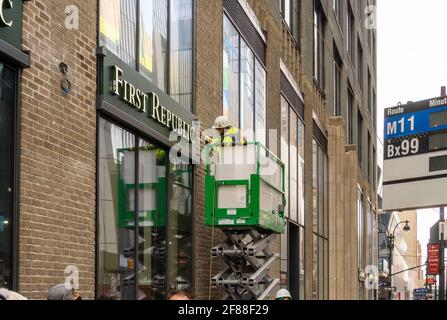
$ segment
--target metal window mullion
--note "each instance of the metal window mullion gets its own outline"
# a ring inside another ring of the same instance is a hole
[[[253,61],[252,59],[253,65],[253,129],[254,137],[255,141],[257,141],[256,134],[257,130],[256,125],[256,109],[257,111],[256,104],[256,95],[257,91],[256,82],[256,64],[257,60],[255,55],[253,52]]]
[[[140,33],[141,35],[140,29],[141,21],[141,16],[140,12],[141,8],[141,4],[140,0],[135,0],[137,1],[136,6],[136,32],[135,51],[135,59],[136,71],[140,73],[140,44],[141,40]]]
[[[166,68],[166,76],[165,74],[166,80],[166,93],[171,96],[171,82],[170,84],[171,78],[171,65],[170,67],[171,61],[171,0],[167,0],[167,47]]]
[[[239,94],[238,116],[238,120],[239,124],[238,123],[239,128],[242,128],[242,124],[241,120],[242,116],[242,76],[241,65],[242,67],[241,58],[241,52],[242,54],[241,46],[242,42],[241,39],[241,35],[238,30],[238,78],[239,84],[238,82]]]
[[[169,160],[168,160],[165,166],[165,178],[167,182],[165,187],[166,197],[165,203],[166,207],[166,222],[165,237],[166,241],[165,242],[166,247],[165,264],[166,281],[165,285],[165,289],[168,295],[169,295],[168,288],[169,290],[170,276],[170,271],[169,273],[170,266],[169,259],[171,251],[170,249],[169,242],[169,232],[171,224],[171,217],[169,213],[170,212],[169,208],[170,198],[169,185],[170,179]]]
[[[134,269],[135,275],[135,299],[138,300],[138,280],[139,261],[138,257],[139,253],[139,199],[139,151],[140,137],[135,135],[135,144],[136,149],[135,156],[135,186],[136,184],[135,193],[135,215],[134,219],[135,223],[135,235],[134,239],[135,243],[134,258],[135,260],[134,265],[135,271]]]

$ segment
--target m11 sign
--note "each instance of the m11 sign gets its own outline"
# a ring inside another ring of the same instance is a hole
[[[385,109],[384,138],[384,156],[383,211],[396,211],[446,206],[447,202],[447,96],[431,99]]]
[[[440,246],[438,242],[433,244],[428,244],[428,258],[427,275],[438,275],[439,273]]]

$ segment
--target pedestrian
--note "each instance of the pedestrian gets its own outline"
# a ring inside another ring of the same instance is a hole
[[[27,298],[23,296],[16,292],[8,290],[8,289],[3,288],[1,289],[0,290],[0,300],[27,300]]]
[[[78,292],[74,289],[70,289],[64,284],[60,284],[53,287],[48,290],[48,297],[47,295],[48,300],[82,300],[82,298]]]
[[[290,293],[287,289],[280,289],[276,294],[276,299],[274,300],[291,300],[292,298],[291,294]]]

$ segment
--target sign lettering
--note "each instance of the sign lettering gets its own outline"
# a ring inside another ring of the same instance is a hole
[[[7,9],[13,9],[13,5],[12,0],[0,0],[0,26],[5,27],[12,27],[13,23],[12,19],[8,21],[4,14],[4,10]]]
[[[113,73],[114,77],[110,91],[113,95],[118,96],[131,107],[136,109],[142,113],[147,114],[148,117],[152,119],[175,132],[180,136],[191,142],[194,137],[194,128],[171,111],[164,106],[160,105],[160,99],[154,92],[146,93],[140,89],[135,87],[133,84],[125,80],[123,70],[116,66],[113,66]]]

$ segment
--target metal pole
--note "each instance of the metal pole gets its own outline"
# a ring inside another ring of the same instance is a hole
[[[394,235],[390,235],[388,239],[389,243],[390,253],[390,259],[389,284],[390,288],[389,295],[389,300],[392,300],[393,291],[392,290],[392,278],[393,268],[392,270],[393,260],[394,242]]]
[[[444,252],[444,235],[443,230],[441,230],[440,237],[440,244],[439,249],[440,247],[439,259],[440,263],[439,268],[440,273],[439,280],[439,300],[445,300],[445,270],[444,263],[445,265]],[[440,222],[445,222],[444,211],[444,207],[440,208]]]

